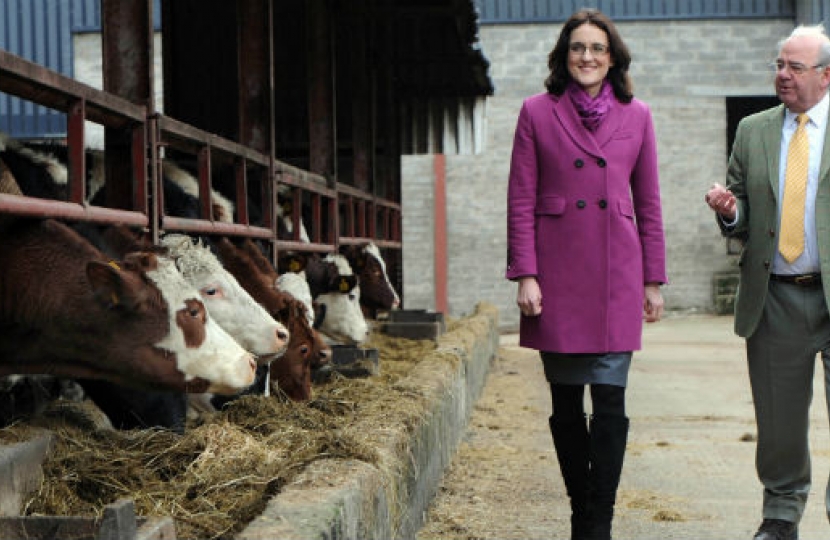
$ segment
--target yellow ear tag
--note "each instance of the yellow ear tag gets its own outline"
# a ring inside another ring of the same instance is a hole
[[[114,292],[111,292],[111,301],[113,306],[114,306],[119,304],[119,299],[118,295]],[[119,271],[121,270],[118,264],[114,261],[110,261],[109,260],[108,265],[115,269]]]
[[[349,291],[350,286],[348,281],[342,278],[339,287],[340,291],[344,293]]]
[[[289,270],[292,272],[298,272],[301,270],[301,266],[300,262],[296,259],[292,259],[289,264]]]

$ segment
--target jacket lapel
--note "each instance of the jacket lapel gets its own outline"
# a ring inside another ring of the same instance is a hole
[[[819,185],[825,182],[830,172],[830,129],[826,129],[821,159],[818,179]]]
[[[599,147],[602,148],[611,140],[612,135],[622,128],[623,120],[625,116],[625,107],[615,100],[614,100],[610,109],[605,118],[601,123],[595,135],[595,138]]]
[[[553,96],[553,114],[568,135],[574,142],[578,146],[585,152],[595,157],[601,157],[601,152],[598,146],[596,138],[589,133],[582,125],[578,114],[570,99],[564,94],[561,96]]]
[[[781,137],[784,118],[784,106],[780,105],[775,113],[769,117],[762,139],[763,139],[764,151],[767,157],[767,162],[769,174],[768,180],[776,200],[779,200],[779,176]]]

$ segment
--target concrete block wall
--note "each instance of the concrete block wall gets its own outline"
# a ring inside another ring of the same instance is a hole
[[[669,310],[714,312],[713,275],[734,269],[734,256],[727,255],[726,241],[720,237],[713,218],[702,197],[712,182],[724,182],[727,162],[726,101],[727,96],[773,96],[772,75],[765,66],[775,57],[778,40],[792,31],[792,20],[725,20],[622,22],[617,25],[633,56],[631,70],[636,96],[651,105],[657,136],[670,285],[664,287],[664,296]],[[506,250],[506,187],[515,122],[524,97],[543,91],[548,54],[558,36],[561,24],[529,25],[485,25],[479,30],[483,51],[491,63],[490,72],[497,91],[487,104],[487,132],[484,152],[474,156],[447,156],[447,185],[449,273],[449,307],[451,316],[460,316],[482,299],[499,307],[501,328],[508,329],[518,326],[518,311],[515,306],[516,286],[503,279]],[[433,174],[431,156],[407,156],[403,161],[404,307],[434,309],[432,259],[428,259],[433,241],[431,217]]]

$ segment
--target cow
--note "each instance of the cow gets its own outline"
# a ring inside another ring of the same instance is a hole
[[[353,245],[341,246],[340,253],[346,257],[354,271],[357,273],[361,291],[360,302],[365,315],[373,319],[377,318],[379,311],[386,311],[398,308],[400,304],[400,299],[388,276],[385,262],[376,244],[370,242],[363,245]]]
[[[63,163],[54,153],[30,147],[4,133],[0,133],[0,158],[15,181],[22,194],[33,197],[58,200],[68,200],[68,171],[65,160]]]
[[[0,131],[0,158],[15,179],[23,194],[33,197],[60,200],[68,200],[68,150],[65,145],[57,143],[23,143]],[[199,207],[199,183],[192,174],[169,159],[162,161],[162,170],[165,212],[179,217],[200,218]],[[95,205],[104,205],[106,194],[106,185],[104,152],[96,149],[85,149],[85,155],[87,176],[86,181],[86,202]],[[234,204],[215,189],[211,189],[211,216],[218,221],[232,223],[235,209]]]
[[[294,213],[293,204],[290,196],[292,188],[284,184],[280,184],[278,188],[278,201],[275,210],[277,221],[277,230],[278,238],[291,241],[295,240],[294,227]],[[310,243],[310,238],[303,222],[302,216],[300,216],[299,225],[299,231],[297,235],[297,240],[306,243]]]
[[[253,356],[246,351],[209,317],[197,291],[184,281],[173,262],[149,252],[133,253],[118,261],[110,260],[74,231],[58,221],[20,218],[6,228],[0,247],[0,377],[15,374],[47,374],[63,377],[104,379],[121,385],[160,388],[182,392],[237,393],[252,383],[256,366]]]
[[[265,364],[276,358],[285,352],[290,334],[283,324],[277,321],[241,287],[237,280],[223,267],[217,257],[199,241],[194,242],[189,236],[177,234],[167,234],[161,240],[161,245],[166,247],[185,279],[198,290],[210,313],[225,330],[232,336],[247,350],[257,356],[259,364]]]
[[[305,401],[311,398],[311,370],[328,362],[331,355],[331,349],[309,323],[305,306],[291,295],[275,287],[271,276],[259,269],[249,254],[226,238],[220,238],[215,244],[216,251],[220,260],[225,267],[251,295],[259,303],[273,316],[285,324],[290,334],[288,347],[284,355],[270,365],[270,376],[281,391],[294,401]]]
[[[302,303],[305,307],[305,314],[310,324],[314,324],[314,312],[312,294],[304,271],[279,273],[252,239],[245,239],[240,242],[238,247],[247,255],[266,279],[273,282],[277,289],[287,293]]]
[[[276,269],[252,239],[246,238],[241,241],[238,247],[243,250],[255,265],[260,272],[268,278],[274,280],[275,282],[279,275]]]
[[[287,272],[276,277],[275,287],[279,290],[288,293],[305,306],[305,316],[307,317],[309,324],[314,325],[315,319],[313,300],[308,283],[305,277],[305,273],[302,271],[298,273]]]
[[[360,306],[360,287],[348,261],[343,255],[331,253],[322,258],[315,254],[307,255],[292,253],[280,257],[278,264],[278,271],[305,272],[314,305],[315,327],[328,338],[328,342],[349,345],[358,345],[368,338],[369,328]]]
[[[199,194],[199,185],[195,176],[169,159],[165,159],[162,163],[162,172],[163,182],[166,184],[170,183],[178,187],[186,194],[198,200]],[[225,197],[215,189],[211,189],[211,216],[217,221],[229,223],[233,223],[235,210],[233,202]],[[175,209],[165,201],[165,208],[174,215],[181,215],[181,217],[198,217],[200,216],[182,215],[175,211]],[[169,188],[165,188],[165,194],[166,196]]]
[[[137,249],[155,249],[164,256],[173,259],[186,281],[198,290],[211,316],[248,351],[256,355],[259,365],[265,365],[285,352],[289,337],[287,329],[272,317],[250,296],[224,268],[213,253],[199,241],[182,234],[169,234],[162,238],[160,247],[154,248],[142,234],[123,226],[101,228],[85,226],[78,226],[93,243],[108,254],[114,256]],[[188,401],[191,405],[209,400],[212,394],[191,394],[187,396],[175,392],[135,390],[106,382],[85,379],[79,381],[87,394],[107,416],[114,427],[121,429],[148,428],[165,428],[183,433],[188,414]]]

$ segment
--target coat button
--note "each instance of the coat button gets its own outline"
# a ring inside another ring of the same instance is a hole
[[[575,167],[578,168],[582,168],[584,165],[584,161],[581,159],[576,159],[574,163]]]
[[[769,235],[770,237],[774,237],[775,236],[775,232],[774,229],[770,229],[769,231]]]
[[[602,159],[604,158],[599,158],[596,163],[601,168],[607,167],[606,166],[606,160]]]
[[[763,266],[764,264],[765,269],[769,269],[770,265],[770,262],[768,261],[764,261]]]
[[[577,208],[582,209],[586,207],[586,202],[583,200],[578,200],[576,204]]]
[[[607,201],[604,199],[600,199],[602,200],[599,200],[598,204],[601,209],[605,209],[607,206]]]

